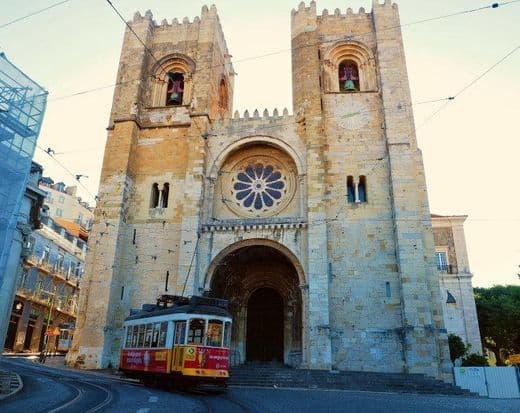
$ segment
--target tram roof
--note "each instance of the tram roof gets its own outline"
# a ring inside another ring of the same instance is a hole
[[[140,319],[172,314],[183,314],[181,313],[189,314],[212,315],[223,317],[231,317],[231,314],[224,308],[217,306],[195,304],[188,304],[186,305],[177,305],[167,308],[156,307],[156,309],[150,311],[142,310],[135,314],[131,315],[124,320],[126,321]]]

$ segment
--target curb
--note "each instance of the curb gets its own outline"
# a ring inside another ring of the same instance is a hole
[[[9,393],[0,393],[0,400],[6,399],[14,395],[19,392],[23,389],[23,382],[19,374],[9,371],[0,372],[0,382],[2,382],[2,387],[7,384],[9,388]]]

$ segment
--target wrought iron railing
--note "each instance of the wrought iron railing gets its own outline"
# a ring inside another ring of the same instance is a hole
[[[446,264],[442,265],[441,264],[437,264],[437,270],[442,273],[453,274],[459,273],[458,272],[458,270],[456,266],[454,265],[450,265]]]

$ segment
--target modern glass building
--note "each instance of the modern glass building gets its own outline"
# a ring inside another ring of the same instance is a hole
[[[7,59],[4,53],[0,53],[0,287],[5,273],[10,248],[17,222],[17,217],[25,189],[37,140],[43,119],[48,93]]]
[[[35,209],[31,200],[24,196],[31,169],[31,165],[46,106],[47,92],[8,60],[4,54],[0,52],[0,343],[3,344],[16,286],[16,281],[23,245],[33,226],[31,211]]]

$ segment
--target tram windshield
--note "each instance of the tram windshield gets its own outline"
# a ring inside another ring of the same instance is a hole
[[[223,322],[220,320],[211,319],[208,323],[207,343],[206,344],[207,346],[218,347],[222,347],[223,327]]]
[[[229,348],[230,347],[231,339],[231,322],[227,321],[226,323],[225,321],[224,338],[223,347]]]
[[[187,344],[202,344],[204,335],[205,327],[205,319],[191,319],[189,323],[189,327],[188,334]]]

